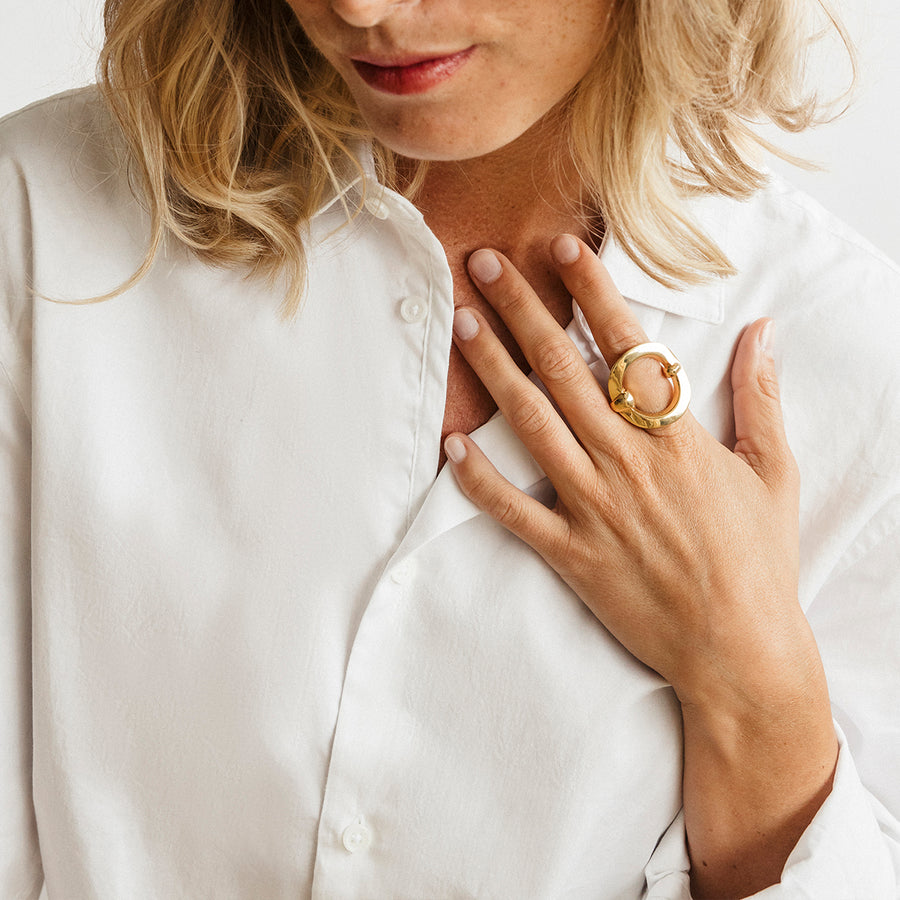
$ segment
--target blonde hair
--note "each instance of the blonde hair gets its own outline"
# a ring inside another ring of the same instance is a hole
[[[372,138],[341,78],[308,41],[286,0],[105,0],[106,39],[98,69],[101,88],[130,148],[136,185],[150,212],[151,236],[145,262],[126,283],[100,300],[128,289],[147,273],[167,233],[176,237],[207,262],[287,280],[286,313],[299,306],[307,271],[302,231],[331,189],[340,189],[337,172],[351,165],[364,175],[351,145],[360,139],[372,142],[379,178],[398,187],[397,159]],[[593,67],[565,103],[567,145],[583,184],[582,205],[595,211],[636,263],[662,283],[673,286],[733,272],[730,261],[685,213],[685,197],[700,191],[745,198],[766,180],[752,159],[761,146],[771,149],[752,129],[752,122],[766,118],[793,132],[815,120],[819,104],[803,92],[803,62],[810,39],[801,28],[801,0],[613,0],[607,39]],[[414,194],[421,177],[406,185],[406,195]]]

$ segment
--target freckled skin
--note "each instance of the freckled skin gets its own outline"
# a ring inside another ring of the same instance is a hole
[[[446,0],[333,0],[289,0],[308,36],[346,80],[363,115],[381,142],[405,157],[431,160],[428,178],[416,202],[444,247],[454,279],[454,303],[482,310],[523,369],[527,364],[502,322],[470,282],[464,265],[469,254],[479,247],[494,246],[506,253],[529,279],[557,320],[565,325],[571,317],[571,298],[551,266],[547,250],[551,237],[563,230],[588,239],[588,225],[568,201],[578,197],[578,179],[564,165],[553,168],[560,133],[553,111],[588,70],[602,43],[610,5],[604,0],[463,0],[451,3]],[[451,80],[424,94],[397,96],[377,91],[362,80],[351,63],[352,57],[458,51],[475,44],[476,52]],[[497,407],[492,398],[454,346],[451,352],[443,437],[453,431],[470,432],[489,419]]]
[[[308,36],[346,80],[364,117],[383,143],[403,155],[421,159],[468,159],[489,153],[515,140],[550,110],[583,77],[601,46],[608,15],[608,3],[603,0],[516,0],[461,0],[449,4],[446,0],[347,2],[320,0],[288,0]],[[371,54],[453,52],[475,45],[475,53],[450,81],[424,94],[400,97],[382,93],[368,86],[355,71],[350,58]]]
[[[738,345],[732,373],[735,401],[735,453],[721,446],[688,415],[651,437],[617,420],[580,357],[577,379],[554,384],[568,424],[549,416],[547,428],[518,434],[552,480],[559,499],[552,511],[511,487],[464,435],[490,415],[495,405],[475,374],[491,384],[513,426],[522,401],[535,402],[535,388],[519,372],[524,359],[509,335],[514,331],[535,356],[542,339],[558,339],[558,325],[569,317],[569,283],[609,362],[647,337],[588,245],[559,269],[549,259],[550,238],[563,231],[586,239],[591,211],[578,210],[579,175],[562,149],[559,105],[601,48],[610,0],[289,0],[310,38],[345,78],[375,137],[404,157],[431,161],[417,204],[448,255],[457,306],[469,306],[483,317],[482,329],[456,341],[450,360],[444,432],[457,431],[453,476],[474,503],[537,550],[630,652],[669,680],[683,705],[685,827],[692,864],[692,897],[746,896],[776,882],[792,847],[830,790],[837,749],[824,673],[811,630],[797,602],[798,479],[785,437],[771,361],[762,350],[765,319],[748,326]],[[398,96],[377,91],[358,76],[351,59],[395,67],[398,59],[434,59],[474,48],[457,72],[425,92]],[[507,258],[498,282],[474,286],[464,265],[477,248],[499,249]],[[637,365],[632,371],[644,410],[665,404],[657,365],[649,394]],[[514,357],[498,352],[497,337]]]

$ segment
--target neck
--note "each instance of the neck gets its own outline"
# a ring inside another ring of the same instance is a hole
[[[580,189],[574,166],[561,151],[559,123],[555,116],[543,120],[510,144],[488,155],[469,160],[428,162],[424,183],[414,199],[429,225],[450,253],[457,249],[468,252],[482,246],[492,246],[513,258],[533,251],[537,242],[545,244],[557,231],[568,230],[586,237],[592,223],[579,211]]]
[[[466,305],[479,309],[523,371],[527,371],[527,362],[504,323],[470,282],[465,266],[467,258],[476,248],[491,247],[504,253],[528,281],[560,324],[565,326],[571,317],[571,298],[557,276],[549,254],[549,240],[563,230],[587,238],[589,231],[587,218],[578,214],[578,183],[573,166],[565,167],[558,152],[561,129],[542,122],[510,145],[481,158],[449,162],[429,162],[424,181],[414,201],[445,250],[454,283],[454,301],[457,306]],[[451,347],[443,435],[453,431],[470,432],[489,418],[496,407],[492,399],[455,347]]]

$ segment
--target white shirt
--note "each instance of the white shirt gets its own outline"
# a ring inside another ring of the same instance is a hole
[[[143,281],[120,298],[92,305],[56,303],[104,293],[131,275],[145,251],[148,219],[129,189],[120,146],[92,88],[49,100],[6,120],[0,131],[0,663],[2,742],[0,781],[0,897],[34,898],[44,888],[52,900],[162,898],[687,898],[688,866],[680,808],[681,743],[679,706],[669,685],[625,652],[536,553],[477,511],[438,464],[453,307],[451,275],[441,247],[411,204],[384,190],[350,226],[339,201],[324,207],[310,224],[309,292],[295,321],[279,318],[280,291],[234,271],[210,268],[173,242]],[[729,363],[740,330],[762,314],[778,320],[786,427],[803,475],[801,594],[825,661],[841,743],[836,785],[766,898],[892,899],[900,883],[900,627],[897,363],[900,272],[804,196],[776,182],[747,203],[710,199],[696,213],[740,269],[740,275],[679,294],[648,280],[610,240],[602,257],[651,338],[672,346],[692,378],[694,414],[719,440],[732,441]],[[501,472],[536,496],[549,498],[551,487],[500,416],[474,434]],[[577,315],[568,331],[592,363],[597,357]]]

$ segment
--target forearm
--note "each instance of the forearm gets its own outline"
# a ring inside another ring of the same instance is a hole
[[[694,706],[684,705],[684,811],[691,866],[692,895],[697,898],[743,898],[778,882],[787,857],[830,792],[837,756],[837,746],[824,677],[819,667],[793,698],[727,713]]]

